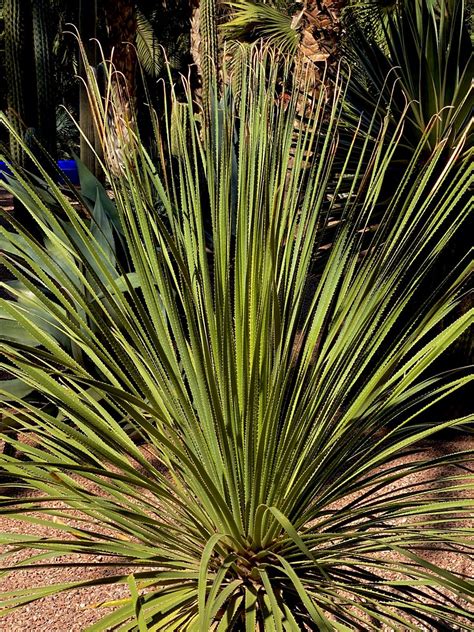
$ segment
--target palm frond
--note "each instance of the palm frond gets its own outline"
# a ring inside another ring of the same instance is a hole
[[[220,27],[225,36],[230,39],[254,41],[260,38],[264,39],[267,44],[278,47],[281,52],[291,56],[295,54],[300,40],[300,34],[298,28],[298,20],[294,19],[289,12],[287,6],[271,2],[253,2],[249,0],[239,0],[228,3],[232,10],[232,18]]]
[[[153,77],[160,76],[164,68],[165,61],[163,51],[151,23],[141,11],[137,9],[136,14],[137,25],[136,42],[137,53],[138,59],[145,72]]]

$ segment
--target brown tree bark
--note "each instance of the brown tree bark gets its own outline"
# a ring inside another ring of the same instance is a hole
[[[83,80],[80,83],[79,106],[79,121],[81,129],[83,133],[80,139],[80,156],[81,160],[92,173],[97,176],[99,175],[99,164],[96,155],[99,145],[95,129],[93,117],[90,106],[87,91],[84,82],[86,76],[85,63],[80,54],[79,59],[79,73]],[[97,68],[97,47],[96,42],[92,41],[97,37],[97,0],[79,0],[79,33],[82,40],[89,65],[94,68]]]
[[[136,37],[137,25],[135,10],[135,2],[131,0],[103,0],[103,6],[108,34],[106,56],[113,56],[113,63],[117,73],[116,81],[120,86],[121,90],[127,93],[131,106],[134,102],[136,90],[136,70],[137,60],[134,46]]]
[[[125,160],[125,155],[133,150],[133,142],[129,132],[129,126],[134,127],[136,122],[136,71],[137,61],[135,47],[137,24],[135,10],[135,3],[131,0],[103,0],[103,6],[108,37],[106,42],[105,51],[106,58],[112,59],[112,104],[107,104],[108,112],[103,146],[109,168],[115,173],[119,173]]]

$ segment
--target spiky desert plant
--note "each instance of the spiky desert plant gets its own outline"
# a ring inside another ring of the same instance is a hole
[[[425,144],[425,154],[429,154],[449,129],[451,136],[451,145],[455,147],[466,128],[470,128],[474,99],[472,80],[474,69],[474,58],[468,20],[468,2],[464,0],[415,0],[408,2],[387,3],[390,9],[385,10],[376,3],[367,1],[348,6],[344,13],[347,38],[346,53],[353,66],[350,96],[358,111],[372,112],[376,108],[385,113],[388,108],[395,123],[409,101],[409,111],[406,119],[404,143],[410,154],[423,137]],[[367,11],[370,11],[371,19],[367,20]]]
[[[205,0],[193,4],[191,18],[190,43],[190,51],[196,67],[200,85],[194,94],[201,104],[205,122],[204,131],[208,130],[211,116],[210,112],[212,96],[210,92],[214,82],[214,78],[219,72],[219,57],[217,23],[218,9],[217,0]]]
[[[54,62],[52,52],[53,39],[52,28],[54,21],[50,0],[32,0],[32,18],[33,52],[35,73],[37,134],[40,142],[52,157],[56,156],[56,94],[54,82]],[[31,74],[27,80],[31,82]]]
[[[48,325],[73,341],[81,356],[66,353],[49,331],[35,323],[34,308],[2,299],[1,306],[41,344],[36,350],[3,339],[4,366],[54,405],[55,415],[32,402],[17,401],[24,431],[38,439],[14,442],[23,458],[2,457],[2,469],[20,479],[27,498],[1,498],[1,513],[26,522],[39,520],[57,530],[58,537],[1,533],[0,540],[14,551],[31,547],[42,551],[32,565],[58,565],[57,554],[101,554],[104,568],[126,563],[133,573],[3,594],[5,613],[47,595],[82,585],[128,582],[131,593],[91,630],[263,631],[416,629],[473,623],[468,579],[425,558],[429,548],[470,553],[469,529],[452,523],[473,508],[467,474],[455,471],[440,482],[433,473],[435,465],[465,465],[473,459],[471,450],[435,460],[402,458],[439,430],[460,426],[466,419],[424,423],[419,414],[469,380],[463,375],[424,379],[425,370],[471,322],[472,313],[453,321],[440,333],[434,333],[440,320],[449,316],[461,298],[469,270],[463,261],[424,304],[417,303],[417,289],[466,215],[472,162],[457,163],[461,149],[446,163],[441,161],[442,143],[419,172],[416,153],[365,252],[360,252],[365,231],[398,139],[383,136],[358,159],[364,178],[351,171],[350,156],[338,172],[340,181],[350,178],[354,188],[343,196],[325,186],[333,179],[344,88],[339,82],[330,102],[321,93],[312,103],[312,126],[302,126],[295,153],[293,143],[299,100],[284,88],[293,78],[290,66],[284,74],[267,51],[254,50],[243,71],[240,98],[214,96],[210,133],[202,135],[189,91],[187,104],[174,101],[179,129],[164,128],[181,148],[157,167],[137,140],[135,152],[126,153],[121,174],[109,173],[135,283],[113,277],[103,243],[51,179],[49,192],[75,227],[80,239],[71,239],[58,217],[21,176],[33,215],[56,247],[55,256],[16,227],[35,252],[4,257],[10,270],[49,311]],[[335,206],[342,207],[343,220],[322,268],[317,251]],[[124,429],[125,421],[147,445],[141,448]],[[428,486],[417,484],[419,473],[426,473]],[[28,568],[28,560],[10,568]]]

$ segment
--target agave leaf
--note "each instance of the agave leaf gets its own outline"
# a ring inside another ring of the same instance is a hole
[[[90,211],[93,212],[94,206],[98,201],[101,205],[103,211],[110,220],[117,231],[121,233],[121,226],[114,203],[110,198],[101,182],[91,173],[81,161],[78,156],[74,154],[73,156],[77,166],[81,191],[82,195],[91,202]]]
[[[104,257],[110,265],[112,269],[115,269],[117,262],[116,262],[113,232],[111,223],[106,214],[99,194],[97,196],[92,215],[91,232],[101,249]]]
[[[67,347],[68,343],[68,339],[60,330],[51,314],[37,298],[34,294],[24,287],[19,287],[13,288],[13,284],[9,284],[9,292],[15,297],[17,305],[22,309],[27,312],[31,322],[38,326],[40,329],[60,342],[63,346]],[[29,340],[26,332],[23,328],[23,335],[16,339],[24,345],[38,346],[38,343]],[[5,318],[13,319],[11,315],[5,314]]]
[[[16,379],[2,379],[0,382],[0,400],[4,401],[9,399],[12,395],[16,399],[22,399],[24,398],[33,392],[33,389],[26,384],[20,380]]]
[[[38,342],[34,337],[29,335],[27,330],[9,314],[6,314],[1,320],[2,336],[5,340],[22,342],[27,345],[34,346],[39,346]]]

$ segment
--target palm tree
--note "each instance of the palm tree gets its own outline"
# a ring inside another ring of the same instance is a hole
[[[341,30],[340,21],[341,9],[345,0],[307,0],[299,4],[286,0],[234,0],[229,3],[231,8],[230,19],[222,27],[225,38],[229,40],[250,41],[260,38],[276,46],[281,52],[294,58],[296,64],[313,72],[315,86],[325,73],[326,65],[334,66],[338,61]]]
[[[133,101],[135,94],[136,53],[133,46],[135,42],[137,30],[136,7],[136,3],[132,0],[103,0],[102,3],[105,19],[107,32],[106,49],[110,54],[113,49],[113,62],[117,73],[119,73],[123,80],[122,88],[126,90],[130,100]]]

